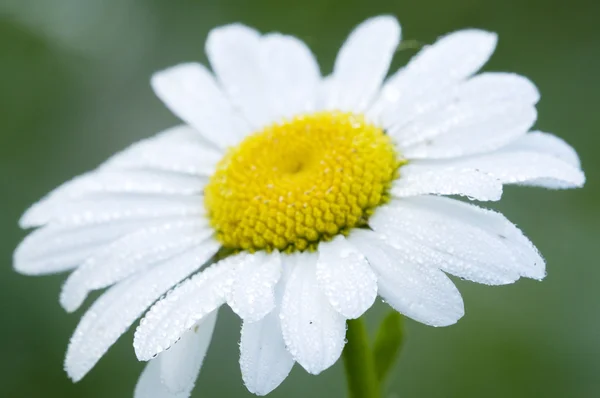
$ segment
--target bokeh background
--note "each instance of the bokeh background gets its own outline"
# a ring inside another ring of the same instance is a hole
[[[479,27],[500,33],[499,48],[485,69],[517,72],[535,80],[542,94],[537,128],[560,135],[578,149],[589,180],[584,190],[553,192],[529,188],[507,188],[502,203],[494,204],[521,227],[546,256],[549,275],[543,283],[523,280],[513,285],[493,288],[457,281],[466,302],[466,316],[455,326],[437,329],[406,321],[408,339],[387,387],[392,397],[600,397],[600,232],[600,130],[600,27],[600,2],[592,0],[502,0],[498,1],[458,0],[385,1],[381,0],[255,0],[189,1],[180,0],[0,0],[0,398],[130,397],[143,364],[137,362],[131,346],[132,332],[124,336],[81,383],[72,384],[62,369],[63,356],[70,336],[82,312],[67,315],[56,300],[64,275],[34,278],[17,275],[12,269],[12,251],[25,234],[16,226],[19,215],[31,203],[63,181],[98,165],[103,159],[127,145],[178,122],[153,95],[148,83],[151,72],[186,60],[206,61],[202,46],[210,27],[240,20],[263,31],[281,31],[302,37],[318,56],[325,72],[329,72],[337,49],[353,26],[367,17],[383,13],[395,14],[403,25],[403,37],[429,43],[443,33],[467,27]],[[221,312],[218,327],[193,397],[250,397],[242,384],[238,364],[239,321],[227,310]],[[343,364],[339,363],[318,377],[309,376],[298,366],[272,397],[344,397]],[[388,308],[380,302],[367,316],[372,331]],[[416,50],[400,50],[395,65],[404,63]]]

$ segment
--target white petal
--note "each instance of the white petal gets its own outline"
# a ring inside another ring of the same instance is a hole
[[[329,242],[324,242],[319,245],[318,252],[318,260],[316,266],[316,278],[322,290],[332,307],[347,319],[354,319],[359,317],[372,306],[377,295],[377,279],[363,255],[347,242],[345,238],[341,235]]]
[[[91,255],[75,272],[71,274],[63,286],[60,298],[61,305],[69,312],[75,311],[83,302],[90,291],[107,287],[135,273],[146,269],[157,262],[163,261],[187,250],[199,244],[208,238],[212,232],[208,227],[206,221],[193,219],[180,221],[176,220],[141,229],[118,240]]]
[[[409,242],[402,242],[394,247],[389,246],[375,233],[365,230],[355,230],[349,237],[350,242],[364,254],[378,275],[379,292],[383,299],[395,309],[403,314],[420,322],[434,326],[447,326],[453,324],[464,315],[464,305],[460,294],[450,279],[441,271],[427,264],[420,264],[414,260],[416,252],[411,246]]]
[[[498,151],[481,155],[444,161],[426,162],[421,163],[421,167],[430,167],[434,169],[464,169],[477,170],[487,174],[503,184],[517,184],[543,187],[553,189],[581,188],[585,182],[585,176],[582,171],[568,163],[552,155],[508,148],[504,148]]]
[[[540,98],[540,93],[536,86],[526,77],[517,74],[504,72],[486,72],[474,76],[459,86],[458,91],[454,94],[455,98],[461,101],[478,101],[489,103],[494,103],[510,101],[517,101],[530,104],[536,104]]]
[[[310,50],[303,42],[291,36],[283,35],[276,33],[266,35],[261,39],[260,50],[260,63],[268,97],[269,104],[274,119],[290,118],[296,115],[314,111],[316,105],[317,91],[320,80],[320,73],[318,64]]]
[[[161,381],[160,366],[160,361],[158,357],[148,363],[142,372],[135,387],[134,398],[189,398],[192,390],[177,394],[171,393]]]
[[[484,170],[500,180],[504,183],[517,183],[521,185],[525,185],[542,187],[550,189],[566,189],[583,187],[585,180],[585,176],[582,171],[555,157],[551,156],[525,152],[521,153],[516,152],[514,153],[500,153],[488,156],[483,156],[474,162]]]
[[[136,386],[134,398],[188,398],[191,394],[210,343],[216,321],[217,313],[215,310],[200,323],[184,334],[181,339],[168,350],[160,354],[149,362],[142,374]]]
[[[75,268],[80,265],[91,255],[117,239],[140,228],[147,227],[161,221],[130,221],[88,226],[76,227],[53,225],[42,227],[30,233],[19,245],[13,255],[14,267],[18,272],[29,275],[37,275],[53,273],[69,270]]]
[[[274,289],[281,275],[281,270],[282,266],[279,253],[276,251],[272,253],[258,252],[253,254],[245,253],[240,254],[236,264],[235,279],[231,288],[231,291],[227,298],[227,302],[234,312],[238,314],[242,319],[248,322],[254,322],[260,320],[267,314],[272,311],[275,305]]]
[[[404,146],[412,145],[432,137],[438,130],[422,128],[427,125],[429,119],[439,113],[446,117],[449,122],[458,123],[461,119],[454,118],[456,113],[476,115],[493,107],[502,107],[508,104],[517,103],[525,105],[535,105],[539,99],[539,92],[533,83],[525,77],[509,73],[487,73],[477,75],[464,82],[459,82],[439,92],[424,95],[420,98],[410,98],[409,102],[396,103],[383,110],[382,123],[391,135]],[[409,126],[412,121],[417,126]]]
[[[340,50],[336,59],[332,76],[329,82],[329,97],[326,101],[326,108],[347,111],[361,112],[366,109],[372,101],[388,71],[389,66],[400,40],[400,27],[396,19],[391,16],[380,16],[369,19],[357,26],[348,38]]]
[[[400,143],[402,155],[409,159],[436,158],[448,158],[490,151],[501,147],[518,137],[525,134],[536,120],[537,114],[534,106],[523,103],[508,103],[483,105],[479,107],[473,107],[467,103],[459,103],[414,122],[406,127],[410,131],[419,131],[420,138],[418,143],[408,145]]]
[[[181,255],[166,261],[139,276],[135,275],[115,285],[108,290],[97,300],[83,316],[71,339],[65,360],[65,368],[70,377],[75,381],[79,380],[91,369],[110,347],[150,305],[175,284],[197,270],[218,250],[219,244],[215,241],[209,241]]]
[[[165,297],[155,304],[145,315],[136,330],[134,338],[134,349],[139,360],[148,360],[167,349],[173,344],[188,330],[223,304],[231,290],[237,265],[240,260],[237,255],[222,260],[182,283]]]
[[[191,195],[201,193],[207,179],[193,176],[160,171],[126,170],[107,170],[101,169],[81,175],[62,185],[51,193],[53,200],[71,200],[86,196],[116,193],[148,194],[165,195]]]
[[[288,375],[294,364],[294,360],[287,350],[282,334],[278,312],[272,312],[257,322],[243,322],[241,333],[240,350],[240,364],[243,381],[250,392],[261,396],[266,395],[279,386]]]
[[[29,208],[21,218],[20,225],[24,228],[42,225],[49,221],[53,213],[59,213],[70,207],[70,201],[91,194],[107,196],[111,193],[127,194],[132,193],[183,195],[195,194],[201,191],[222,155],[205,146],[198,133],[186,127],[179,126],[168,130],[149,139],[136,143],[129,148],[113,156],[94,171],[75,178],[60,186]]]
[[[429,249],[431,253],[425,260],[453,274],[476,282],[490,284],[501,284],[510,283],[517,279],[519,275],[535,279],[542,279],[545,275],[545,264],[538,251],[517,227],[500,214],[452,199],[433,196],[422,196],[394,201],[388,206],[380,207],[370,219],[369,224],[374,230],[387,237],[392,245],[403,245],[405,239]]]
[[[553,156],[560,159],[574,167],[579,168],[581,166],[579,158],[575,150],[561,138],[551,134],[537,131],[535,131],[524,135],[509,144],[505,149],[507,151],[523,151],[540,153]]]
[[[345,333],[346,329],[345,320],[329,303],[326,297],[321,290],[316,279],[316,268],[317,254],[304,252],[299,254],[286,256],[284,260],[284,267],[291,267],[291,274],[285,288],[280,315],[283,337],[289,352],[300,365],[311,374],[318,374],[333,365],[341,355],[345,342]]]
[[[275,288],[275,300],[278,307],[258,322],[243,322],[240,345],[240,367],[245,384],[249,391],[258,395],[266,395],[274,389],[286,378],[295,362],[288,351],[283,339],[279,316],[279,311],[285,287],[291,273],[291,267],[287,266],[282,267],[281,276]]]
[[[271,113],[260,66],[260,34],[255,30],[240,24],[232,24],[213,29],[209,34],[206,44],[206,51],[214,72],[225,91],[234,105],[238,107],[253,128],[259,128],[274,121]]]
[[[136,143],[113,156],[100,166],[102,169],[113,170],[155,170],[194,175],[207,177],[213,174],[215,165],[222,156],[221,152],[211,147],[209,143],[204,141],[198,132],[187,126],[178,126],[167,130],[155,136]]]
[[[236,144],[250,131],[250,127],[237,114],[210,72],[202,64],[192,63],[184,63],[156,73],[152,78],[151,83],[156,94],[172,112],[197,130],[211,142],[220,148],[225,148]]]
[[[194,195],[194,197],[174,195],[166,197],[147,195],[142,196],[131,194],[111,194],[100,197],[82,199],[70,201],[68,205],[58,206],[52,205],[48,207],[42,202],[33,205],[23,216],[21,220],[21,227],[27,227],[40,226],[52,221],[58,224],[72,227],[114,222],[118,222],[138,220],[149,220],[167,216],[173,217],[200,216],[205,213],[202,198]]]
[[[58,212],[63,208],[69,209],[71,202],[80,199],[84,200],[97,198],[113,194],[117,195],[122,194],[168,196],[182,196],[197,195],[201,193],[206,183],[206,179],[187,175],[180,175],[158,171],[123,170],[111,171],[100,170],[87,173],[77,177],[61,185],[28,210],[23,219],[34,218],[39,214]]]
[[[214,311],[197,324],[190,330],[183,334],[180,340],[173,345],[170,349],[158,355],[160,362],[160,379],[166,388],[173,394],[182,394],[192,390],[199,373],[210,343],[216,322],[217,316],[217,311]]]
[[[400,178],[394,181],[391,192],[395,196],[400,198],[426,194],[447,195],[459,195],[482,201],[494,201],[499,200],[502,194],[502,184],[495,178],[479,170],[459,167],[449,167],[426,164],[419,164],[415,162],[402,167],[400,171]]]
[[[374,108],[379,109],[399,109],[398,104],[407,104],[417,99],[435,95],[478,71],[487,61],[495,49],[497,37],[494,33],[479,30],[472,29],[455,32],[442,37],[434,44],[426,47],[422,50],[404,67],[387,80],[382,89],[380,98]]]

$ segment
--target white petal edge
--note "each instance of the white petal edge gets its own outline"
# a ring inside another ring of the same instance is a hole
[[[131,275],[143,271],[155,263],[169,259],[205,241],[212,233],[205,220],[201,219],[175,220],[158,225],[143,228],[112,243],[90,256],[76,271],[71,274],[64,284],[60,296],[60,304],[69,312],[75,311],[80,306],[91,291],[104,288],[122,280]]]
[[[333,72],[328,82],[328,96],[325,100],[325,108],[345,111],[362,112],[370,105],[378,91],[388,71],[391,61],[400,41],[401,29],[396,19],[391,16],[380,16],[368,19],[357,26],[351,33],[341,48],[335,61]]]
[[[258,322],[243,322],[241,333],[240,348],[240,365],[243,381],[249,391],[260,396],[267,395],[282,383],[290,372],[295,362],[288,350],[283,339],[278,312],[273,311]]]
[[[207,139],[221,149],[237,144],[244,136],[250,132],[250,128],[244,120],[240,118],[233,108],[229,100],[218,85],[213,76],[203,65],[195,63],[185,63],[164,70],[153,75],[151,83],[156,94],[172,112],[193,127]]]
[[[328,242],[320,243],[318,249],[318,260],[316,266],[316,278],[319,285],[332,307],[347,319],[356,319],[372,306],[377,295],[377,278],[363,255],[350,244],[341,235]]]
[[[390,193],[396,197],[401,198],[427,194],[444,195],[459,195],[482,201],[498,201],[502,195],[502,184],[495,178],[481,171],[474,169],[455,167],[440,167],[415,163],[404,166],[400,169],[400,178],[394,181]]]
[[[317,254],[304,252],[283,257],[284,267],[291,267],[291,273],[285,287],[280,314],[280,319],[283,337],[288,350],[294,359],[308,372],[316,375],[333,365],[341,355],[345,342],[346,325],[344,317],[333,308],[321,290],[316,279],[316,270]]]
[[[174,285],[201,267],[219,248],[218,242],[210,240],[194,249],[160,264],[139,276],[135,275],[113,286],[100,296],[83,316],[76,329],[70,341],[65,360],[65,369],[73,381],[79,381],[97,362],[112,345],[150,305]]]
[[[539,280],[545,277],[545,262],[535,247],[522,233],[519,229],[501,214],[456,200],[437,196],[422,196],[398,200],[394,200],[388,205],[380,207],[370,219],[369,224],[374,230],[387,238],[392,246],[401,245],[407,240],[428,249],[430,254],[422,260],[434,263],[445,271],[472,281],[493,285],[510,283],[522,276]]]
[[[192,390],[194,386],[210,344],[217,319],[217,311],[214,311],[194,326],[182,336],[180,340],[176,343],[168,350],[162,353],[157,357],[160,361],[160,379],[163,385],[173,394],[181,394]]]
[[[408,241],[404,246],[391,247],[375,233],[365,230],[356,230],[349,236],[349,241],[364,254],[377,274],[380,294],[385,301],[402,314],[425,324],[438,327],[451,325],[457,322],[464,314],[464,305],[460,294],[452,282],[442,271],[429,265],[411,261],[415,257]]]

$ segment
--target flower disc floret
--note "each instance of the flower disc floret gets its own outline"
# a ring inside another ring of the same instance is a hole
[[[321,112],[296,117],[288,121],[274,124],[248,137],[236,147],[230,149],[220,162],[205,189],[205,204],[211,224],[216,231],[218,240],[227,248],[252,251],[276,249],[289,252],[315,249],[317,242],[330,240],[334,235],[347,233],[350,229],[365,226],[370,215],[375,208],[388,200],[388,192],[401,164],[390,137],[380,128],[369,122],[361,115],[338,112]]]

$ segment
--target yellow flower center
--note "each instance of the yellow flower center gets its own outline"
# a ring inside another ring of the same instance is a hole
[[[381,128],[367,122],[362,115],[337,112],[321,112],[296,117],[288,121],[272,125],[248,137],[236,147],[230,149],[220,162],[205,189],[205,204],[210,222],[223,246],[230,249],[251,251],[276,249],[289,252],[316,248],[317,242],[329,240],[336,235],[346,233],[353,228],[364,226],[375,208],[388,200],[388,193],[402,163],[390,139]]]

